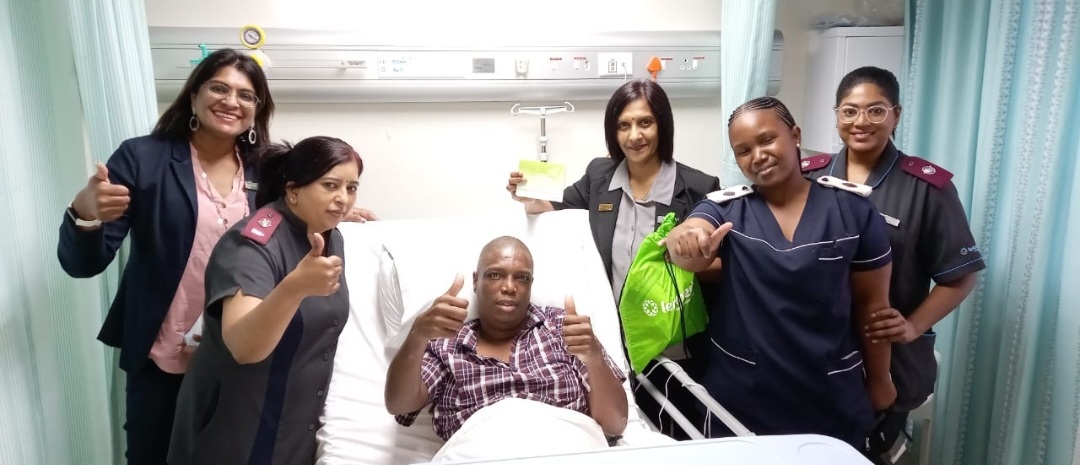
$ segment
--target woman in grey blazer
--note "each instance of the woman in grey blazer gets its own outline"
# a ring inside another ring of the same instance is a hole
[[[614,92],[606,107],[604,123],[606,144],[609,157],[595,159],[590,163],[581,179],[565,189],[562,203],[517,197],[517,186],[526,181],[520,172],[512,172],[506,187],[514,199],[523,203],[527,213],[534,214],[563,209],[588,209],[592,233],[612,285],[613,296],[618,304],[629,268],[643,239],[652,232],[667,213],[673,212],[681,222],[705,195],[720,188],[719,179],[673,160],[673,140],[674,128],[671,104],[664,90],[655,82],[648,80],[629,81]],[[652,421],[658,418],[659,406],[646,394],[637,396],[638,403]],[[671,401],[688,415],[695,410],[690,404],[685,409],[679,399],[684,390],[673,389]],[[677,431],[666,416],[661,416],[661,429],[666,433],[681,438],[681,431]],[[655,383],[662,385],[667,381],[659,369]]]

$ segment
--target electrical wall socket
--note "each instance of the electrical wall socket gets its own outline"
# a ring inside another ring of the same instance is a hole
[[[632,61],[633,53],[599,53],[597,65],[599,76],[621,76],[625,74],[632,76],[634,71]]]

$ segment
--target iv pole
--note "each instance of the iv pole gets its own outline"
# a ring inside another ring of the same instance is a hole
[[[514,104],[510,111],[511,115],[516,116],[522,113],[539,115],[540,119],[539,158],[543,163],[548,161],[546,129],[546,116],[549,114],[563,113],[564,112],[569,113],[574,112],[574,106],[569,102],[564,102],[564,105],[550,106],[522,107],[520,104]]]

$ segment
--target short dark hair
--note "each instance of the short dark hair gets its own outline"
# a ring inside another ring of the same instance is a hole
[[[248,163],[253,163],[260,150],[269,140],[268,126],[274,110],[274,103],[270,94],[266,77],[261,67],[249,56],[233,49],[226,48],[215,51],[203,59],[193,70],[174,101],[161,116],[152,132],[153,136],[168,139],[188,140],[193,135],[188,122],[192,116],[192,96],[223,67],[233,66],[249,78],[259,101],[254,119],[256,141],[253,145],[247,140],[246,132],[237,137],[237,145],[240,149],[242,159]]]
[[[348,144],[340,139],[324,136],[314,136],[302,140],[296,144],[270,144],[264,147],[260,155],[259,181],[256,196],[256,204],[257,208],[282,198],[285,193],[286,186],[290,183],[297,187],[302,187],[315,182],[336,166],[344,163],[355,162],[358,168],[358,175],[363,173],[363,163],[358,153]]]
[[[759,110],[769,109],[773,110],[790,129],[794,128],[796,124],[795,120],[787,107],[779,100],[773,97],[759,97],[744,103],[735,109],[729,117],[728,122],[729,127],[735,119],[742,114],[747,112]]]
[[[899,105],[900,86],[896,77],[892,72],[881,68],[870,66],[866,66],[853,70],[843,77],[837,88],[835,105],[839,106],[844,97],[855,87],[862,84],[873,84],[879,87],[886,98],[894,105]]]
[[[671,104],[665,91],[656,82],[649,80],[636,80],[629,81],[618,88],[611,97],[607,105],[604,119],[605,137],[608,154],[617,162],[623,161],[625,157],[618,140],[618,120],[626,106],[635,100],[644,99],[649,106],[656,120],[658,135],[657,155],[661,161],[668,162],[673,160],[673,148],[674,128]]]

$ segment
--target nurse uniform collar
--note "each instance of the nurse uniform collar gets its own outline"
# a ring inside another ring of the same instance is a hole
[[[753,190],[750,186],[744,185],[735,185],[721,190],[708,193],[706,196],[709,200],[719,204],[751,194]]]
[[[822,176],[817,179],[818,183],[824,186],[837,189],[843,190],[854,193],[863,197],[867,197],[872,193],[872,188],[868,185],[856,183],[840,179],[830,176]]]

